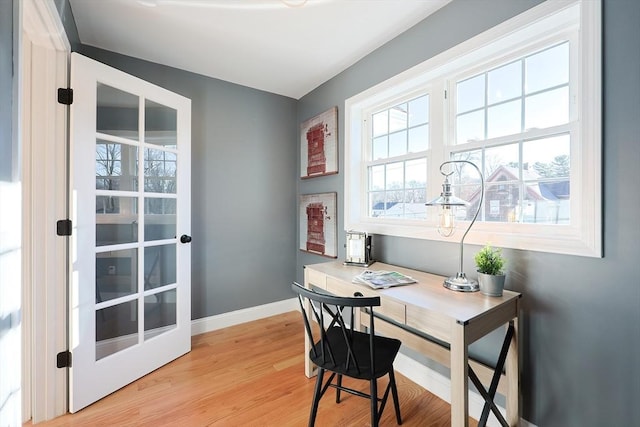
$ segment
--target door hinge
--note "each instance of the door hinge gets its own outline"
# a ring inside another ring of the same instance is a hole
[[[71,236],[72,234],[72,221],[68,219],[63,219],[65,220],[58,220],[56,224],[56,232],[58,236]]]
[[[71,367],[72,356],[70,351],[66,350],[68,351],[64,351],[57,354],[56,366],[59,368]]]
[[[66,105],[71,105],[73,102],[73,89],[69,88],[58,88],[58,103]]]

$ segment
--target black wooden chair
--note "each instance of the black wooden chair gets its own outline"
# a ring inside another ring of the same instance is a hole
[[[370,399],[371,417],[371,426],[377,427],[390,391],[393,396],[396,417],[398,425],[402,423],[393,366],[393,362],[401,345],[400,340],[375,335],[373,307],[380,306],[380,298],[356,296],[352,297],[341,297],[319,293],[303,287],[294,282],[291,289],[298,294],[306,331],[312,346],[309,355],[310,361],[318,367],[317,377],[308,426],[314,427],[319,401],[330,386],[336,389],[336,403],[340,403],[340,392],[344,391],[354,395]],[[370,324],[367,332],[361,332],[354,329],[354,310],[367,309],[370,315]],[[342,385],[343,376],[370,381],[369,394]],[[389,381],[382,398],[378,398],[377,380],[388,373]],[[319,326],[319,337],[314,337],[309,315],[313,315]],[[326,382],[323,381],[326,370],[331,373]],[[308,306],[312,309],[307,313]]]

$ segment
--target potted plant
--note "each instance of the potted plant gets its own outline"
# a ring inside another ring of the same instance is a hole
[[[504,287],[505,277],[504,268],[506,261],[502,254],[502,248],[494,248],[489,245],[485,245],[474,257],[477,268],[479,288],[482,293],[489,296],[502,296]]]

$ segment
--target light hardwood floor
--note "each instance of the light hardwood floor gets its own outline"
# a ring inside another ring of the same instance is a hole
[[[292,312],[192,337],[191,352],[114,393],[75,414],[69,414],[38,425],[43,427],[78,426],[301,426],[307,425],[314,381],[304,376],[303,342],[304,332],[300,312]],[[430,427],[450,425],[450,405],[397,373],[397,378],[403,426]],[[320,403],[316,426],[370,426],[368,400],[346,394],[340,404],[335,403],[335,394],[330,390]],[[380,426],[396,426],[392,402],[388,401]],[[367,383],[362,383],[362,391],[368,388]],[[475,420],[470,419],[470,425],[477,426]],[[351,386],[357,386],[358,382],[349,382]]]

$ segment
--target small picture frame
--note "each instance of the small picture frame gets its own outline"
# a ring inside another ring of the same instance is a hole
[[[308,194],[300,196],[299,214],[300,234],[300,250],[306,252],[312,253],[332,258],[337,258],[337,210],[336,206],[337,200],[337,193],[333,192],[329,193]]]
[[[337,143],[338,139],[337,114],[337,107],[333,107],[324,112],[301,123],[301,177],[303,179],[334,174],[338,174],[338,150]]]
[[[375,262],[372,258],[372,236],[364,232],[350,230],[346,232],[345,257],[344,265],[348,265],[364,267],[368,267]]]

